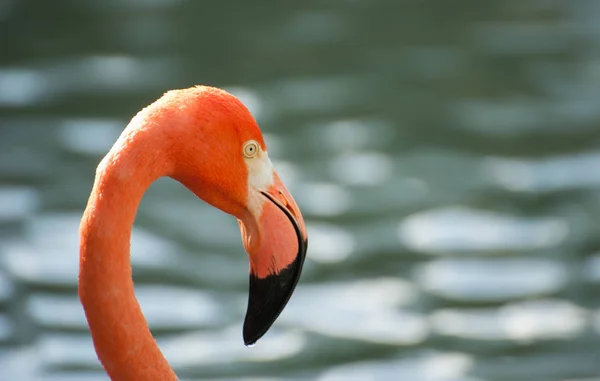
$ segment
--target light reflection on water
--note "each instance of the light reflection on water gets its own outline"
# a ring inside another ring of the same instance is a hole
[[[380,361],[351,364],[333,368],[322,375],[318,381],[334,381],[349,380],[353,381],[372,380],[388,380],[395,379],[437,381],[477,381],[477,379],[465,375],[473,365],[473,360],[470,356],[459,353],[424,353],[420,355],[394,361],[384,362]]]
[[[598,214],[600,93],[598,0],[559,2],[530,0],[479,2],[309,2],[300,9],[255,2],[234,12],[230,7],[183,1],[131,0],[48,5],[7,2],[0,5],[0,33],[9,35],[0,62],[0,381],[107,380],[97,361],[76,292],[79,219],[88,197],[97,163],[135,112],[167,90],[202,83],[218,85],[237,95],[251,110],[265,132],[270,157],[306,216],[310,247],[300,287],[269,334],[253,348],[243,347],[241,329],[247,301],[247,263],[235,219],[203,204],[176,182],[165,178],[152,185],[142,202],[132,237],[132,258],[137,296],[159,344],[183,380],[428,380],[435,381],[534,380],[596,380],[600,375],[596,355],[600,349]],[[47,26],[57,11],[63,21]]]
[[[304,182],[298,189],[299,196],[298,201],[305,205],[306,214],[325,217],[330,216],[342,215],[351,208],[352,199],[350,193],[343,187],[334,183],[312,183]]]
[[[521,219],[487,211],[479,211],[461,207],[448,207],[443,209],[422,212],[408,217],[400,224],[398,233],[402,242],[407,246],[417,251],[437,253],[478,253],[494,251],[524,251],[552,247],[561,243],[566,237],[568,233],[568,226],[564,221],[554,218]]]
[[[143,307],[144,315],[154,330],[161,331],[194,329],[207,326],[216,326],[226,315],[220,311],[220,306],[214,296],[202,293],[201,291],[169,286],[156,287],[147,285],[136,287],[136,294],[140,303]],[[50,294],[32,294],[27,301],[27,312],[39,326],[50,328],[76,329],[85,331],[87,326],[82,307],[78,298],[73,296],[58,296]]]
[[[11,274],[27,284],[54,286],[76,287],[79,264],[77,258],[79,239],[77,235],[72,232],[78,232],[81,214],[40,214],[29,220],[23,233],[24,240],[14,241],[7,241],[0,246],[3,254],[2,264]],[[151,233],[145,231],[141,228],[135,227],[132,232],[131,245],[131,263],[138,268],[160,268],[167,263],[171,263],[177,252],[175,244]],[[74,253],[66,256],[65,253]]]
[[[545,158],[541,160],[525,160],[493,158],[488,160],[486,164],[494,178],[503,186],[511,190],[540,193],[566,190],[589,189],[599,189],[600,181],[596,176],[591,175],[600,169],[600,154],[595,152],[590,153],[582,152],[575,155]]]
[[[5,223],[16,222],[28,217],[34,213],[39,204],[39,197],[34,188],[24,187],[9,186],[7,187],[0,187],[0,205],[3,205],[0,209],[0,223]]]
[[[571,339],[581,335],[587,324],[588,316],[582,308],[567,302],[555,300],[539,300],[537,301],[512,303],[500,308],[460,309],[442,309],[432,315],[432,322],[435,332],[439,334],[468,340],[515,341],[526,343],[539,340],[560,339]]]
[[[460,259],[448,259],[434,260],[422,266],[416,273],[417,282],[422,285],[423,289],[440,297],[463,301],[502,301],[531,296],[550,294],[561,290],[567,282],[567,270],[561,262],[555,260],[522,258],[516,259]]]
[[[172,358],[170,362],[174,367],[184,369],[188,368],[197,369],[216,367],[225,363],[250,362],[268,362],[292,358],[306,348],[306,341],[304,333],[296,331],[281,332],[276,329],[265,341],[250,348],[240,345],[240,335],[239,326],[237,325],[218,331],[214,331],[209,333],[199,332],[187,334],[176,338],[159,341],[159,344],[167,357]]]
[[[342,155],[337,157],[330,163],[330,169],[332,178],[343,184],[354,185],[368,185],[373,186],[380,185],[391,178],[393,171],[393,165],[392,161],[387,155],[376,153],[360,153],[362,154]]]
[[[340,227],[332,224],[322,223],[312,224],[307,224],[306,228],[311,241],[311,253],[310,260],[325,263],[334,263],[343,261],[351,255],[356,245],[355,240],[351,234]]]
[[[401,310],[400,308],[414,301],[416,294],[411,285],[398,279],[377,279],[342,283],[331,283],[320,285],[309,285],[299,290],[294,302],[280,317],[283,324],[290,325],[331,337],[360,340],[373,343],[397,345],[412,345],[422,342],[427,336],[428,328],[422,315],[409,310]]]
[[[110,148],[121,133],[123,126],[126,122],[122,120],[98,119],[72,119],[63,121],[60,132],[60,141],[65,149],[74,153],[84,154],[88,154],[96,156],[105,154]]]
[[[158,57],[141,59],[123,56],[97,56],[93,57],[71,58],[67,61],[48,62],[37,67],[26,69],[0,69],[0,105],[9,106],[31,106],[43,103],[57,103],[61,98],[75,95],[120,92],[139,92],[145,89],[160,89],[173,78],[173,67],[177,65],[168,59]]]

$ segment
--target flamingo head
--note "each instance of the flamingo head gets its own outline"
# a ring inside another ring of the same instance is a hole
[[[243,245],[248,254],[250,265],[249,296],[243,331],[245,345],[252,345],[265,334],[284,308],[292,294],[300,277],[307,248],[307,236],[303,218],[297,205],[276,172],[269,158],[264,140],[257,123],[245,106],[234,96],[222,90],[208,87],[197,87],[168,93],[162,99],[167,102],[178,105],[176,109],[171,108],[164,116],[178,121],[174,125],[183,126],[187,133],[176,133],[178,141],[173,147],[176,165],[173,176],[206,202],[237,218],[241,232]]]

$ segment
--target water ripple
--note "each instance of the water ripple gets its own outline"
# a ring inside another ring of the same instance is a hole
[[[13,326],[12,321],[9,317],[4,315],[5,314],[0,313],[0,343],[4,341],[7,341],[12,337],[13,333]]]
[[[489,211],[477,210],[458,206],[448,207],[421,212],[408,217],[399,226],[398,233],[401,240],[406,246],[414,250],[431,253],[453,253],[476,252],[532,250],[547,248],[559,245],[568,235],[568,225],[562,220],[555,218],[520,218]]]
[[[600,254],[597,254],[587,259],[586,263],[583,268],[584,268],[584,277],[591,282],[600,283]]]
[[[92,342],[91,336],[87,335],[58,333],[42,333],[37,342],[36,348],[42,363],[45,367],[60,367],[73,366],[91,368],[101,368]]]
[[[79,381],[83,380],[88,381],[109,381],[105,373],[100,371],[95,372],[89,371],[72,371],[70,372],[53,372],[49,374],[45,374],[36,376],[35,379],[31,379],[31,381]],[[24,381],[29,381],[29,378],[25,379],[19,378],[19,380]]]
[[[589,175],[597,172],[600,167],[600,153],[594,152],[588,152],[563,156],[532,160],[508,158],[488,158],[484,163],[485,167],[494,180],[500,185],[510,190],[517,191],[523,191],[535,193],[550,192],[578,189],[598,189],[600,185],[600,177]]]
[[[37,192],[34,188],[11,186],[0,186],[0,223],[20,221],[31,216],[37,209],[39,202],[39,196]]]
[[[15,288],[13,284],[6,275],[4,271],[0,270],[0,305],[5,303],[9,301],[14,294]]]
[[[41,215],[27,222],[26,241],[14,241],[0,245],[3,254],[1,258],[8,272],[27,283],[33,284],[69,286],[75,287],[77,283],[79,242],[78,234],[81,215],[67,213]],[[160,238],[141,228],[133,227],[131,241],[131,261],[133,265],[142,268],[162,268],[166,263],[170,263],[177,254],[177,247],[171,242]]]
[[[306,345],[306,340],[303,334],[296,332],[281,333],[275,329],[271,329],[268,334],[256,345],[250,350],[242,345],[240,326],[236,325],[221,331],[208,333],[201,332],[186,334],[176,338],[157,340],[161,349],[174,368],[195,368],[232,363],[240,361],[245,362],[269,362],[289,358],[301,352]]]
[[[350,192],[345,188],[334,183],[312,183],[306,182],[298,186],[297,201],[302,208],[304,214],[318,216],[333,216],[342,214],[346,212],[351,208],[352,198]]]
[[[80,94],[119,93],[137,92],[142,89],[155,88],[162,88],[176,75],[173,69],[176,65],[173,59],[161,57],[105,56],[97,55],[50,62],[30,68],[0,68],[0,105],[15,106],[28,106],[44,102],[55,102],[63,96]]]
[[[163,11],[169,8],[176,7],[185,1],[183,0],[111,0],[100,3],[91,2],[84,5],[87,6],[97,11],[104,11],[107,9],[116,9],[122,11],[127,9],[131,9],[140,12],[144,10],[151,10],[155,9]]]
[[[49,91],[50,84],[47,78],[41,73],[34,70],[27,69],[7,68],[0,68],[0,105],[7,106],[25,106],[36,103],[43,99]]]
[[[177,198],[173,197],[163,198],[158,202],[147,202],[141,206],[140,212],[160,222],[166,232],[183,238],[189,242],[193,242],[199,247],[216,247],[223,250],[230,250],[237,253],[241,248],[239,228],[236,219],[211,206],[200,201],[185,189],[186,197]]]
[[[399,310],[400,306],[405,306],[413,301],[416,295],[412,287],[407,283],[398,279],[389,279],[384,278],[343,283],[332,282],[321,285],[305,285],[297,290],[293,299],[281,315],[279,321],[286,324],[331,337],[359,340],[381,344],[412,345],[423,341],[428,336],[428,328],[423,317],[418,313],[408,310]]]
[[[323,124],[317,124],[313,126],[309,126],[305,129],[307,136],[312,142],[311,146],[322,153],[325,152],[348,152],[381,148],[389,144],[393,139],[396,132],[390,122],[374,118],[365,118],[361,119],[352,119],[336,120]]]
[[[310,77],[291,79],[286,79],[275,84],[266,90],[266,95],[272,103],[272,107],[282,112],[314,113],[323,112],[330,112],[336,109],[345,109],[361,102],[361,97],[354,89],[361,87],[361,80],[354,76],[346,76],[330,77]]]
[[[349,257],[354,251],[356,244],[354,238],[349,232],[338,226],[324,223],[306,223],[307,234],[310,238],[310,252],[307,258],[322,263],[335,263],[343,261]]]
[[[436,311],[432,316],[432,325],[435,332],[442,335],[474,340],[488,340],[503,341],[507,340],[525,343],[542,340],[557,339],[572,339],[582,334],[587,324],[587,315],[585,310],[567,301],[546,299],[542,300],[512,303],[500,308],[470,309],[447,309]]]
[[[567,270],[560,261],[545,259],[529,259],[525,258],[505,259],[488,258],[486,259],[445,259],[435,260],[420,267],[416,272],[416,279],[423,289],[438,296],[454,300],[478,302],[503,301],[519,298],[551,294],[563,288],[567,281]]]
[[[148,323],[153,330],[178,330],[196,328],[204,326],[213,326],[218,324],[222,315],[218,304],[212,295],[195,290],[169,286],[158,287],[154,286],[136,285],[136,295]],[[75,296],[61,296],[50,294],[32,294],[27,301],[27,309],[30,317],[38,324],[44,327],[58,329],[75,329],[87,331],[87,322],[79,298]]]
[[[471,29],[471,36],[477,48],[486,53],[494,55],[519,55],[549,53],[554,53],[564,51],[573,41],[573,30],[568,24],[562,23],[539,23],[499,22],[488,22],[476,24]]]
[[[325,12],[321,10],[319,11],[300,11],[292,13],[291,18],[277,35],[287,44],[291,42],[302,44],[315,44],[334,43],[340,41],[346,33],[347,26],[342,17],[336,12]]]
[[[371,186],[380,185],[391,178],[393,171],[393,162],[389,156],[379,153],[374,153],[364,152],[360,153],[347,154],[338,156],[330,162],[330,168],[331,176],[341,183],[349,185],[356,185]]]
[[[17,380],[22,381],[37,381],[42,365],[42,360],[38,355],[40,350],[36,347],[23,347],[19,348],[12,348],[7,351],[0,351],[0,369],[2,369],[2,373],[0,375],[0,381],[13,381]]]
[[[466,354],[456,353],[424,352],[419,355],[395,360],[363,362],[347,364],[328,369],[317,379],[321,381],[366,381],[416,380],[437,381],[476,381],[477,379],[469,376],[468,373],[474,365],[474,361],[472,357]]]
[[[66,149],[72,152],[96,156],[105,154],[111,147],[116,140],[127,123],[121,120],[109,119],[68,119],[63,121],[60,130],[60,142]]]

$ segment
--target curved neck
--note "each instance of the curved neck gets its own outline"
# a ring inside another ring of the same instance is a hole
[[[148,148],[158,146],[132,143],[136,133],[131,129],[125,132],[98,168],[95,183],[81,225],[79,293],[86,315],[97,354],[112,381],[176,381],[177,377],[162,354],[150,331],[135,295],[129,253],[131,231],[139,204],[145,191],[154,180],[168,173],[162,153]]]

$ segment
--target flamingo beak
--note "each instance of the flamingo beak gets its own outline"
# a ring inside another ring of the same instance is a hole
[[[243,337],[246,345],[252,345],[266,333],[287,304],[299,280],[307,249],[307,238],[303,218],[294,200],[275,172],[272,185],[265,190],[257,190],[253,196],[263,204],[258,215],[252,215],[240,222],[241,230],[245,248],[249,255],[250,265],[249,296],[247,310],[243,330]]]

